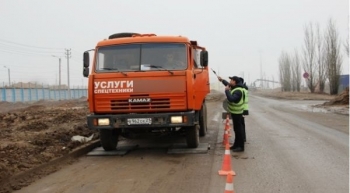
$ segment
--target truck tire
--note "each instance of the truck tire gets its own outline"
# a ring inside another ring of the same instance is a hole
[[[197,148],[199,144],[199,125],[195,125],[193,126],[187,127],[186,130],[186,138],[187,146],[190,148]]]
[[[100,132],[100,142],[102,146],[105,151],[111,151],[116,149],[118,142],[119,133],[118,130],[114,129],[100,129],[99,134]]]
[[[199,135],[201,137],[206,136],[207,130],[207,110],[206,103],[203,103],[201,111],[200,110],[199,121],[200,126]]]
[[[125,33],[119,33],[113,34],[109,36],[109,39],[121,38],[126,37],[132,37],[134,35],[141,35],[137,33],[123,32]]]

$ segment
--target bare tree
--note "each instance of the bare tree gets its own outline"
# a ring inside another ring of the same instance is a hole
[[[291,75],[291,89],[294,93],[296,90],[296,72],[294,66],[294,58],[292,58],[291,61],[290,69]]]
[[[325,55],[326,59],[325,59],[327,70],[327,74],[329,82],[330,88],[330,94],[334,95],[338,94],[339,80],[341,72],[342,62],[342,56],[340,53],[340,41],[338,32],[336,29],[334,21],[330,18],[325,34]]]
[[[322,94],[324,92],[326,79],[326,71],[325,58],[324,47],[323,38],[321,37],[320,28],[319,24],[317,22],[316,27],[316,55],[318,75],[317,81],[319,86],[319,90]]]
[[[284,52],[282,52],[279,58],[279,77],[281,86],[281,90],[282,92],[285,91],[284,88],[284,81],[285,77],[284,76],[285,72],[283,60]]]
[[[281,87],[282,91],[291,91],[291,65],[290,58],[288,54],[284,52],[282,52],[279,59],[279,63],[280,79]]]
[[[315,92],[317,72],[316,68],[317,68],[315,60],[316,52],[316,39],[314,33],[313,25],[314,24],[310,23],[307,25],[305,25],[304,30],[304,35],[305,35],[304,39],[303,58],[303,66],[305,71],[309,73],[309,76],[307,85],[310,90],[313,94],[314,90]]]
[[[345,43],[344,42],[344,47],[347,55],[349,58],[349,36],[347,36],[347,39]]]
[[[292,72],[292,79],[293,91],[297,91],[300,92],[301,82],[301,68],[299,55],[297,50],[295,48],[294,55],[294,56],[292,60],[291,70]]]

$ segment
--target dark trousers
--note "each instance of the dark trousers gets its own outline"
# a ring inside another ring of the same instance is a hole
[[[242,118],[242,127],[243,135],[244,143],[246,140],[246,136],[245,123],[245,119],[243,115]]]
[[[236,147],[242,147],[240,148],[244,149],[244,138],[242,124],[242,118],[243,118],[242,114],[232,114],[231,112],[231,116],[233,121],[233,129],[235,133],[235,140],[233,146]]]

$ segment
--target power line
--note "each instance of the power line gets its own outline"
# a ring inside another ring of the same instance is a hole
[[[6,53],[9,54],[13,54],[27,56],[36,56],[47,57],[51,57],[52,54],[44,54],[36,53],[32,53],[18,52],[19,51],[13,52],[15,51],[0,50],[0,52]]]
[[[71,58],[74,62],[81,63],[84,61],[79,61],[73,58]]]
[[[64,49],[62,48],[57,48],[43,47],[29,45],[23,44],[18,43],[6,40],[0,39],[0,41],[8,43],[22,46],[34,48],[41,49],[48,49],[53,50]]]
[[[32,54],[38,55],[39,54],[58,54],[58,53],[62,54],[64,52],[62,48],[62,51],[54,50],[39,50],[31,48],[19,47],[11,45],[7,45],[0,42],[0,49],[7,52],[17,53]]]
[[[22,48],[10,46],[2,45],[0,41],[0,49],[5,50],[3,51],[8,51],[18,53],[35,54],[58,54],[58,53],[62,54],[65,51],[61,50],[63,51],[56,51],[40,50],[33,50],[29,48],[30,49],[26,48]]]
[[[73,49],[71,50],[77,54],[78,52],[80,54],[84,52],[79,51],[75,50],[77,49]]]

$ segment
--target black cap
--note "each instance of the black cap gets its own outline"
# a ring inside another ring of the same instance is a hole
[[[229,79],[233,80],[237,83],[241,82],[241,81],[240,77],[236,76],[231,76],[233,77],[229,77]]]
[[[244,80],[241,76],[240,79],[243,84],[244,82]]]

